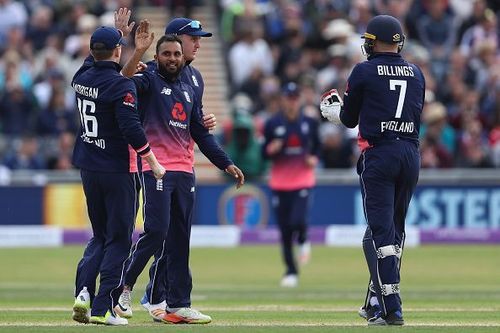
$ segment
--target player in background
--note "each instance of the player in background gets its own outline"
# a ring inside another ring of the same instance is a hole
[[[419,133],[421,112],[424,104],[425,80],[421,70],[415,65],[407,62],[400,54],[405,38],[399,21],[392,16],[380,15],[370,19],[364,37],[363,49],[368,57],[367,61],[357,64],[349,77],[343,103],[336,90],[331,90],[323,95],[320,106],[323,116],[335,124],[343,124],[351,129],[359,125],[358,145],[362,151],[357,166],[360,181],[365,217],[368,225],[363,241],[363,248],[370,275],[370,283],[365,303],[358,313],[368,321],[368,325],[404,325],[400,292],[400,267],[405,235],[405,221],[407,210],[418,180],[420,164],[419,145]]]
[[[196,57],[201,44],[201,37],[211,37],[212,33],[202,30],[201,22],[187,18],[175,18],[168,23],[165,30],[165,34],[175,34],[181,39],[185,64],[181,72],[180,77],[181,81],[191,86],[197,96],[198,101],[202,102],[204,90],[204,81],[201,74],[192,64]],[[172,265],[177,259],[183,256],[176,256],[176,248],[169,245],[176,243],[172,240],[167,241],[167,255],[162,256],[161,249],[155,254],[155,259],[151,266],[149,271],[150,279],[144,295],[141,300],[141,304],[146,308],[154,320],[161,321],[166,307],[167,294],[171,291],[171,294],[175,294],[175,290],[169,286],[167,273],[168,269],[167,264]],[[116,310],[123,316],[130,319],[133,315],[131,303],[131,294],[129,290],[125,289],[120,297],[119,304]],[[216,120],[214,114],[208,114],[203,116],[204,124],[207,129],[212,130],[216,127]],[[174,222],[170,226],[169,233],[170,237],[175,237],[180,231],[175,229],[183,225]],[[147,63],[147,70],[153,72],[158,69],[156,61],[151,61]],[[173,295],[170,299],[170,303],[176,303]],[[161,256],[162,260],[158,260]],[[187,281],[188,284],[192,282]]]
[[[318,121],[303,114],[300,103],[300,90],[296,83],[290,82],[283,87],[283,107],[282,111],[268,120],[264,127],[265,141],[263,147],[263,156],[272,160],[269,182],[269,186],[273,192],[272,199],[278,224],[281,234],[282,255],[286,268],[285,274],[281,281],[281,287],[298,287],[298,271],[293,252],[293,245],[296,238],[300,246],[300,262],[305,263],[309,260],[310,252],[310,244],[307,238],[308,218],[308,212],[310,204],[310,193],[315,184],[315,168],[318,162],[318,155],[320,147],[318,133]]]
[[[73,319],[79,322],[112,325],[127,325],[127,320],[118,316],[114,311],[122,288],[121,284],[132,236],[138,202],[137,191],[138,182],[137,169],[137,154],[145,160],[157,179],[161,179],[165,172],[165,168],[158,163],[141,126],[136,104],[137,98],[136,89],[132,81],[121,75],[119,64],[123,40],[121,31],[110,27],[100,27],[92,35],[90,41],[91,54],[74,76],[71,84],[76,94],[76,99],[81,121],[80,133],[76,140],[73,155],[73,164],[81,170],[81,177],[93,234],[77,267],[75,294],[76,298],[73,308]],[[99,289],[95,296],[97,274],[101,275]]]
[[[150,257],[160,250],[160,262],[167,254],[167,249],[171,249],[168,268],[169,289],[167,307],[163,309],[163,315],[156,314],[159,320],[168,323],[192,323],[203,324],[211,322],[211,317],[191,308],[191,300],[192,280],[189,268],[189,246],[195,186],[193,170],[194,162],[194,141],[213,164],[237,178],[237,188],[244,184],[244,177],[241,171],[234,165],[202,123],[201,106],[192,87],[179,79],[184,62],[182,50],[182,41],[176,35],[165,35],[157,42],[155,59],[159,68],[152,72],[148,71],[136,74],[132,78],[138,90],[144,127],[154,149],[158,150],[159,162],[166,167],[167,172],[160,186],[154,180],[149,172],[144,172],[143,187],[145,220],[144,231],[132,251],[132,257],[124,280],[125,290],[131,290]],[[123,73],[133,73],[137,63],[153,40],[136,34],[136,49],[129,64],[125,66]],[[170,233],[169,226],[175,224],[175,234],[166,238]],[[125,68],[132,68],[130,72]]]

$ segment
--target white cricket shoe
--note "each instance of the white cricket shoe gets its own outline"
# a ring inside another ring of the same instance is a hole
[[[280,284],[282,286],[280,287],[290,288],[294,288],[298,286],[298,276],[295,274],[288,274],[283,277]]]
[[[162,322],[166,313],[166,302],[164,301],[158,304],[149,304],[148,308],[147,309],[149,314],[153,319],[156,322]],[[142,305],[146,308],[145,304]]]
[[[110,311],[106,311],[108,312],[103,316],[91,316],[90,319],[90,323],[98,324],[102,325],[119,326],[128,325],[128,320],[124,318],[122,318],[118,315],[113,315]]]
[[[184,308],[167,309],[166,313],[163,318],[163,322],[171,324],[209,324],[213,319],[209,316],[204,314],[197,310],[187,307],[182,307]]]
[[[128,289],[124,289],[121,295],[120,295],[118,303],[115,307],[114,309],[115,311],[120,317],[125,318],[132,318],[133,314],[131,304],[131,291]]]
[[[140,301],[140,302],[144,309],[146,309],[155,322],[162,322],[164,317],[166,313],[166,301],[162,301],[161,303],[157,304],[152,304],[150,303],[146,294],[144,294],[144,295]]]
[[[75,299],[73,307],[73,311],[72,318],[76,321],[82,323],[89,323],[90,317],[90,295],[87,289],[87,287],[83,287],[83,288]]]

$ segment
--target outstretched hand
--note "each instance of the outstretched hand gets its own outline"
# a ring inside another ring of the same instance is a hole
[[[124,37],[126,37],[130,34],[132,30],[135,25],[134,21],[129,24],[128,22],[129,22],[131,15],[131,10],[125,7],[121,8],[119,8],[117,12],[116,10],[114,13],[115,28],[122,31]]]
[[[239,168],[234,165],[230,165],[224,170],[228,173],[234,176],[237,180],[236,188],[239,189],[244,184],[245,180],[244,174],[243,173]]]
[[[204,127],[210,131],[211,131],[215,130],[216,126],[216,118],[214,114],[212,112],[211,114],[207,114],[203,115],[203,123]]]
[[[136,50],[145,51],[150,47],[153,42],[154,38],[154,32],[150,31],[150,24],[148,20],[141,20],[135,34],[135,44]]]

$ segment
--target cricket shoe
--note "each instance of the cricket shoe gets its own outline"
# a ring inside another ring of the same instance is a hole
[[[78,322],[83,323],[89,323],[90,317],[90,295],[88,292],[86,287],[83,288],[75,299],[74,305],[73,306],[73,310],[72,319]]]
[[[363,318],[367,320],[375,316],[376,313],[381,310],[380,306],[378,305],[369,305],[366,307],[364,306],[359,309],[358,311],[358,315]]]
[[[170,324],[207,324],[213,320],[210,316],[203,314],[199,311],[188,307],[182,307],[184,308],[172,309],[168,309],[163,317],[162,322]]]
[[[114,315],[109,311],[107,311],[105,315],[106,316],[91,316],[90,319],[90,323],[101,325],[117,326],[128,325],[128,320],[124,318],[122,318],[118,315]]]
[[[300,265],[305,265],[309,263],[311,259],[311,243],[307,241],[302,244],[300,244],[299,249],[299,256],[298,260]]]
[[[155,322],[162,322],[164,317],[166,313],[165,309],[166,307],[166,301],[164,301],[158,304],[150,304],[148,298],[146,294],[145,293],[140,302],[142,306],[146,309]]]
[[[294,288],[298,286],[298,276],[295,274],[288,274],[283,277],[280,284],[282,286],[280,287],[290,288]]]
[[[398,310],[390,313],[384,317],[382,311],[377,311],[374,316],[368,319],[368,325],[371,326],[397,325],[400,326],[400,325],[404,325],[404,321],[402,313],[400,310]]]
[[[119,298],[118,303],[115,307],[114,309],[115,311],[120,317],[125,318],[132,318],[133,314],[131,304],[131,291],[125,288]]]

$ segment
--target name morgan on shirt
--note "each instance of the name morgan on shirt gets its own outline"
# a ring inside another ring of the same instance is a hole
[[[75,91],[77,93],[84,96],[94,98],[92,99],[97,99],[98,95],[98,88],[93,87],[89,87],[78,84],[74,83],[76,84],[73,84],[73,88]]]

